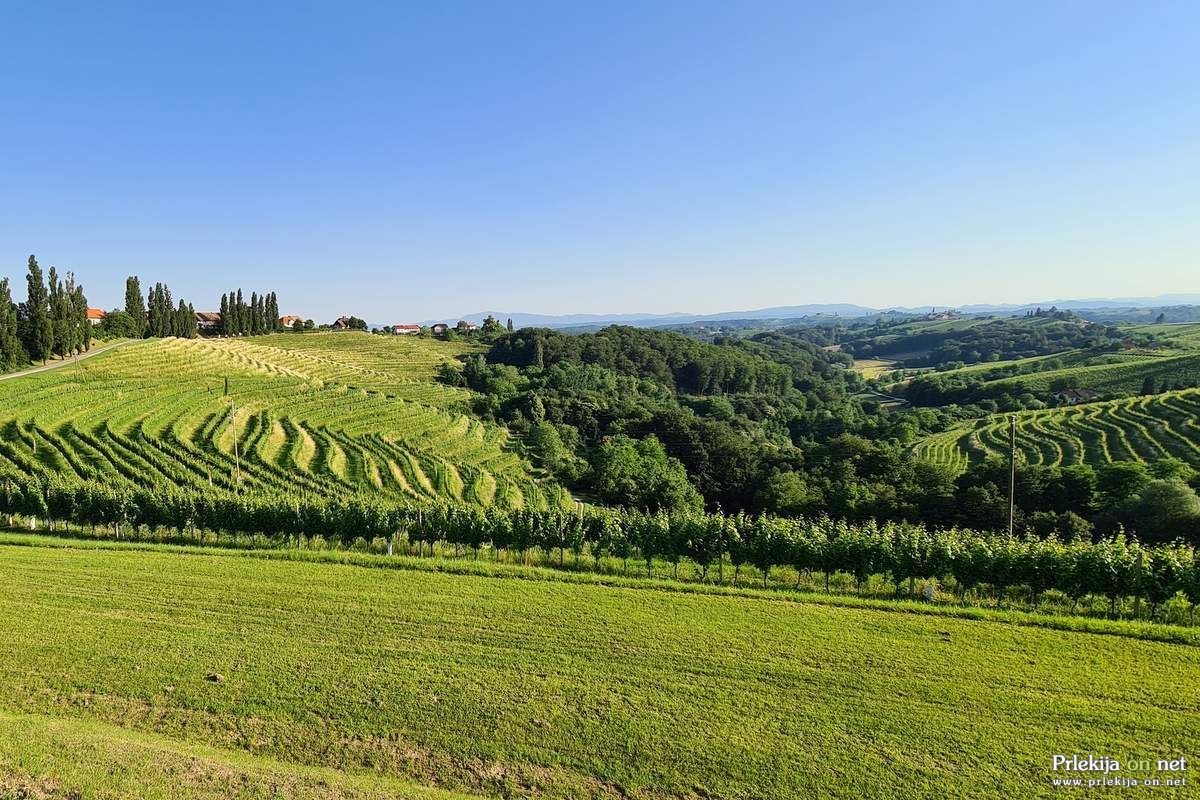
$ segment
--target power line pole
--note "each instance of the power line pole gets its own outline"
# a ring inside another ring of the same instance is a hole
[[[1010,490],[1009,505],[1008,528],[1008,535],[1010,539],[1013,537],[1014,531],[1015,501],[1015,479],[1016,469],[1015,465],[1016,451],[1016,433],[1017,418],[1015,414],[1011,414],[1009,418],[1010,424]]]

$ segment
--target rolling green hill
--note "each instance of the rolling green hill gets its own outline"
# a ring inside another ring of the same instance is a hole
[[[44,469],[70,480],[97,480],[146,485],[159,481],[184,487],[272,494],[304,494],[331,498],[359,491],[386,499],[419,501],[437,498],[505,507],[559,503],[563,493],[554,484],[537,481],[529,464],[515,451],[504,428],[480,422],[454,410],[471,394],[433,381],[436,370],[462,349],[445,343],[348,333],[205,340],[163,339],[132,342],[74,365],[0,382],[0,459],[25,471]]]
[[[0,793],[24,797],[395,797],[674,798],[1053,797],[1052,754],[1090,752],[1124,758],[1174,758],[1200,735],[1200,648],[1145,639],[1111,622],[1113,635],[1012,625],[1000,611],[988,619],[790,602],[759,596],[666,591],[653,585],[618,587],[570,582],[288,561],[202,549],[187,552],[9,536],[0,550]]]
[[[1169,385],[1193,386],[1200,383],[1200,352],[1170,353],[1144,352],[1142,353],[1116,354],[1094,357],[1079,365],[987,382],[980,389],[991,396],[1001,393],[1019,394],[1023,392],[1047,393],[1057,386],[1066,385],[1079,389],[1087,389],[1104,394],[1138,393],[1148,377],[1158,385],[1165,383]]]

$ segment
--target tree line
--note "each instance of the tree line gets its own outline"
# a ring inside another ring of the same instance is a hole
[[[823,518],[797,519],[766,515],[646,512],[593,508],[500,510],[445,504],[403,507],[366,496],[331,500],[298,496],[254,497],[222,492],[195,492],[172,487],[126,488],[94,483],[68,482],[54,475],[38,476],[7,469],[1,474],[0,514],[27,516],[44,520],[114,528],[118,537],[134,528],[173,529],[182,537],[206,530],[230,535],[260,534],[300,543],[303,537],[319,536],[349,545],[359,541],[406,539],[420,548],[442,542],[478,551],[485,547],[522,554],[534,548],[556,556],[562,565],[569,549],[578,561],[586,551],[593,559],[610,556],[649,572],[657,559],[678,567],[685,559],[699,569],[700,579],[724,582],[727,563],[737,584],[742,566],[755,566],[765,584],[778,566],[823,576],[826,588],[835,573],[850,575],[861,588],[873,576],[884,575],[899,589],[907,581],[952,579],[961,595],[986,589],[998,596],[1022,586],[1033,604],[1045,591],[1059,591],[1076,603],[1089,595],[1106,597],[1113,606],[1129,597],[1147,601],[1152,619],[1155,609],[1181,593],[1194,610],[1200,602],[1200,568],[1193,546],[1180,541],[1150,546],[1121,533],[1093,542],[1086,537],[1065,541],[1056,536],[1015,538],[957,528],[933,529],[916,523],[855,524]]]
[[[161,338],[166,337],[195,338],[199,335],[193,305],[180,298],[175,304],[170,287],[158,281],[143,297],[140,278],[136,276],[126,277],[124,308],[108,311],[98,327],[103,334],[110,337],[133,338]]]
[[[221,296],[219,332],[225,336],[246,335],[254,335],[278,332],[282,330],[276,293],[272,291],[262,295],[252,291],[249,304],[244,301],[241,288]]]
[[[215,329],[200,330],[193,305],[181,299],[175,304],[169,287],[163,283],[157,283],[143,296],[139,276],[129,276],[126,280],[124,308],[108,312],[100,328],[106,335],[133,338],[159,338],[164,337],[195,338],[203,332],[230,336],[264,334],[281,330],[276,292],[252,293],[249,303],[245,302],[240,289],[222,295],[220,303],[220,317]]]
[[[0,279],[0,368],[10,370],[31,362],[46,362],[52,355],[61,358],[84,352],[91,346],[92,330],[87,315],[87,302],[82,285],[78,284],[73,273],[69,272],[61,279],[55,267],[50,268],[47,280],[35,256],[29,255],[26,279],[26,301],[14,303],[8,278]]]

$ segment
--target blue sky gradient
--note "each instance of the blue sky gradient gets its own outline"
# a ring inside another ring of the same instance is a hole
[[[876,306],[1026,301],[1046,298],[1198,291],[1200,245],[1200,6],[1194,3],[679,3],[442,2],[418,5],[391,3],[7,4],[0,11],[0,91],[6,120],[0,128],[0,272],[19,279],[27,254],[79,274],[95,304],[118,304],[126,273],[166,282],[200,308],[212,308],[226,287],[278,289],[283,310],[323,320],[348,312],[379,322],[449,316],[489,308],[538,313],[712,311],[822,302],[853,302]]]

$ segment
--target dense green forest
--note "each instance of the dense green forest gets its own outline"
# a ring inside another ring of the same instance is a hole
[[[913,456],[910,445],[921,435],[943,430],[967,413],[962,408],[911,409],[879,403],[863,392],[864,380],[848,366],[848,356],[814,343],[814,329],[781,330],[702,342],[675,333],[615,326],[576,336],[544,329],[525,329],[495,337],[486,353],[465,356],[463,370],[443,370],[444,381],[476,390],[473,411],[522,435],[534,460],[583,495],[605,503],[652,510],[698,508],[808,516],[826,514],[850,520],[917,520],[940,525],[968,524],[999,528],[1007,523],[1007,466],[988,462],[960,472]],[[1161,463],[1023,469],[1017,525],[1021,530],[1114,531],[1124,524],[1153,539],[1195,534],[1200,505],[1191,486],[1197,473],[1184,462],[1166,459]]]
[[[965,321],[963,326],[875,325],[862,332],[850,331],[851,338],[842,342],[840,349],[858,358],[885,358],[897,360],[903,367],[934,367],[950,369],[970,364],[1005,361],[1059,353],[1080,348],[1116,352],[1128,343],[1147,344],[1152,337],[1144,334],[1134,334],[1116,327],[1087,322],[1069,313],[1053,310],[1011,319]]]

